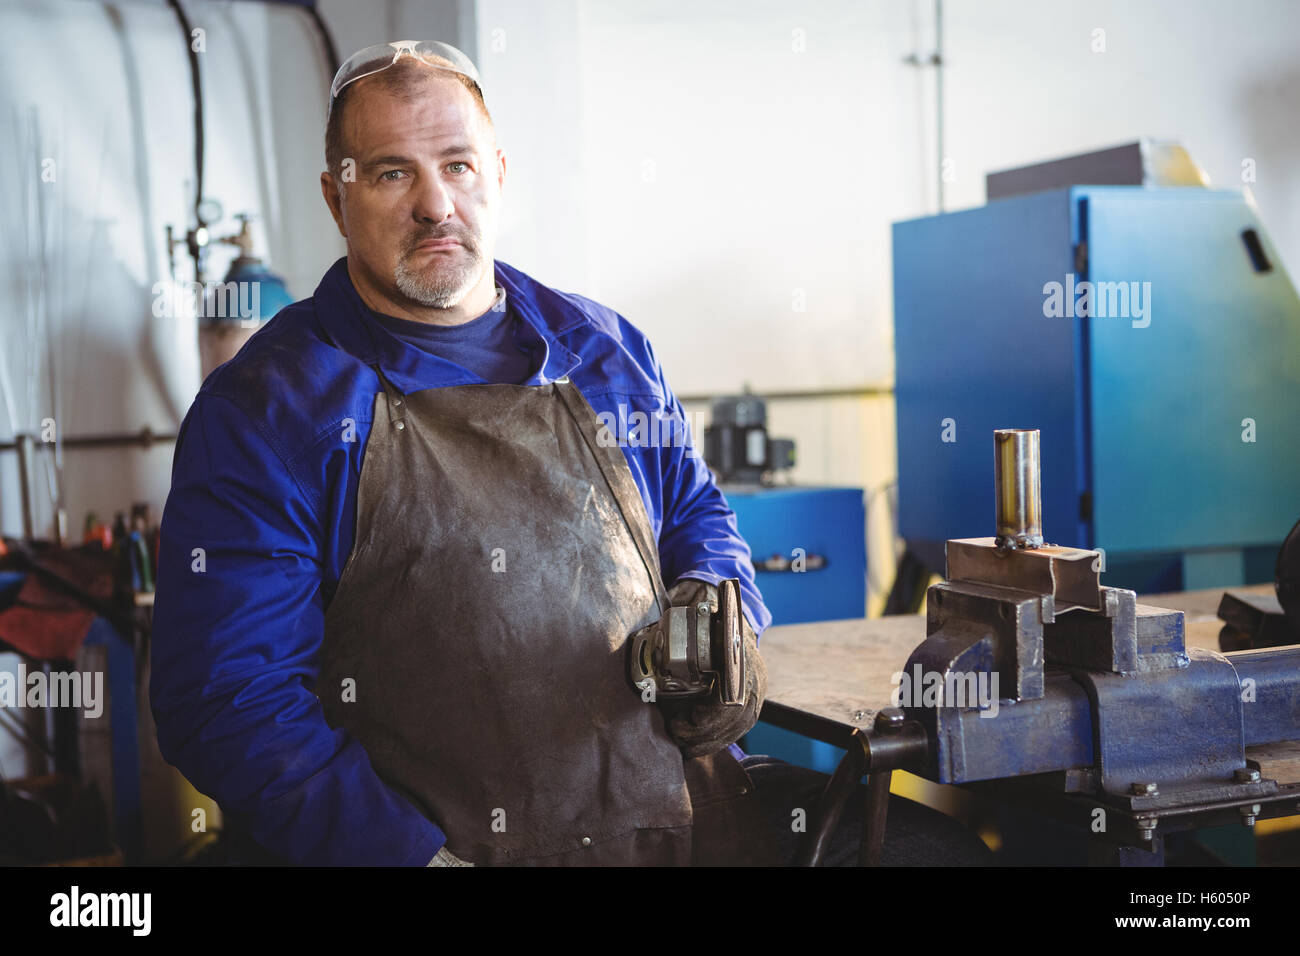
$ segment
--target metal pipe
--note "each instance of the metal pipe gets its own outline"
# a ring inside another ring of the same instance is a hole
[[[0,442],[0,452],[15,451],[18,456],[20,506],[24,541],[35,538],[35,510],[32,486],[34,454],[37,448],[54,448],[51,443],[37,442],[36,436],[28,433],[17,433],[12,442]],[[75,437],[58,441],[63,449],[74,448],[92,449],[98,448],[137,447],[148,449],[158,443],[175,442],[176,434],[154,434],[147,425],[136,433]],[[63,502],[60,482],[60,500],[56,501],[54,515],[56,542],[61,544],[69,540],[66,508]]]
[[[943,0],[935,0],[935,25],[936,47],[931,59],[935,69],[935,106],[937,170],[937,205],[939,214],[945,212],[945,167],[944,110],[944,85],[943,70],[944,66],[943,43]]]
[[[995,431],[996,544],[1002,549],[1034,549],[1042,546],[1039,431],[1035,429],[1000,429]]]
[[[74,437],[61,439],[60,444],[64,449],[75,448],[85,449],[92,448],[139,447],[147,449],[158,443],[174,442],[177,437],[175,433],[155,433],[147,426],[137,432]],[[19,433],[12,442],[0,442],[0,452],[18,450],[22,455],[24,442],[29,446],[34,445],[36,436],[26,433]],[[42,447],[49,443],[41,442]]]
[[[816,400],[846,398],[872,398],[893,396],[895,391],[892,386],[872,385],[838,388],[801,390],[775,391],[763,390],[759,395],[767,401],[803,400]],[[682,393],[676,396],[682,404],[697,403],[710,403],[719,397],[720,392],[705,394]]]
[[[892,770],[883,770],[870,773],[867,786],[868,793],[863,823],[863,831],[860,842],[858,863],[859,867],[875,867],[881,864],[887,820],[892,774]]]
[[[20,492],[20,503],[24,538],[29,540],[33,537],[35,524],[30,472],[31,450],[31,435],[19,434],[12,446],[17,451]]]

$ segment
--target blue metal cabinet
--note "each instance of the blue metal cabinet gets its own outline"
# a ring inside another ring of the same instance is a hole
[[[866,574],[865,508],[862,488],[762,488],[723,486],[723,493],[737,517],[739,532],[749,545],[756,565],[756,584],[777,625],[865,616]],[[797,556],[797,548],[808,560],[806,571],[764,571],[760,564],[773,556],[788,562]],[[825,558],[825,567],[814,568],[816,557]]]
[[[1105,549],[1108,572],[1180,561],[1182,578],[1169,584],[1194,587],[1240,584],[1253,557],[1272,555],[1300,512],[1300,301],[1247,193],[1224,189],[1079,186],[993,201],[981,208],[894,224],[893,229],[900,534],[929,565],[941,570],[944,540],[993,534],[992,430],[1003,427],[1040,428],[1044,535],[1054,544]],[[1064,292],[1092,283],[1088,312]],[[1068,315],[1052,315],[1051,283],[1059,284]],[[1142,588],[1145,583],[1111,575],[1106,583]]]

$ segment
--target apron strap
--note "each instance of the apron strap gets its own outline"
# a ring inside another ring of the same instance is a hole
[[[389,417],[392,427],[398,431],[403,431],[406,427],[406,403],[404,395],[395,387],[383,373],[379,365],[375,363],[370,366],[379,379],[380,383],[388,402]]]
[[[589,424],[595,419],[594,411],[576,386],[567,376],[554,381],[555,388],[592,454],[620,510],[654,587],[661,613],[665,613],[670,603],[659,565],[657,546],[653,542],[648,520],[635,520],[644,515],[644,506],[640,509],[643,514],[629,513],[634,503],[641,504],[640,494],[630,476],[626,461],[617,445],[603,445],[595,439]]]

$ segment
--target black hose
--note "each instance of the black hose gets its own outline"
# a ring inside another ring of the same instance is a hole
[[[866,770],[867,753],[855,738],[828,783],[819,802],[813,828],[804,838],[795,859],[795,866],[816,867],[822,864],[849,799],[853,796],[860,780]]]
[[[331,82],[340,65],[332,36],[319,13],[315,2],[309,2],[305,8],[315,24],[324,46],[329,67],[329,75]]]
[[[193,46],[192,26],[178,0],[168,0],[168,4],[174,11],[180,24],[189,61],[194,104],[194,136],[195,146],[196,188],[194,202],[195,221],[204,226],[199,216],[199,209],[203,199],[204,155],[205,157],[204,135],[203,103],[198,56]]]
[[[331,82],[340,65],[335,44],[332,36],[318,10],[316,0],[264,0],[270,2],[305,10],[313,22],[323,45],[329,71],[329,77]]]

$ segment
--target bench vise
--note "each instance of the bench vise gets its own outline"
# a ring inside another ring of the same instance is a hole
[[[927,639],[914,650],[900,676],[893,707],[880,711],[872,731],[860,731],[824,797],[819,827],[863,774],[884,775],[886,782],[868,781],[872,802],[886,802],[889,772],[902,768],[944,784],[975,784],[1079,826],[1123,855],[1135,851],[1162,852],[1161,837],[1175,830],[1293,814],[1300,808],[1300,785],[1266,778],[1249,749],[1300,740],[1300,646],[1225,654],[1186,646],[1183,612],[1137,604],[1134,592],[1100,585],[1100,552],[1043,545],[1039,525],[1037,431],[996,431],[997,538],[951,540],[946,543],[947,580],[927,589]],[[861,863],[878,861],[884,821],[883,805],[869,807]],[[815,863],[830,833],[811,832],[803,862]]]

